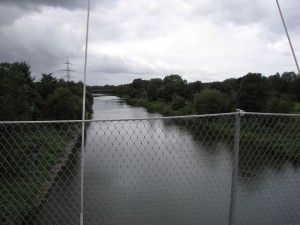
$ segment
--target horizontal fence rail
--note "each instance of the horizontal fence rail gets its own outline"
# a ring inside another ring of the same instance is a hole
[[[233,113],[206,115],[113,120],[39,121],[4,121],[0,123],[0,224],[80,224],[80,204],[82,198],[84,205],[83,220],[85,224],[123,224],[127,225],[144,224],[176,224],[181,225],[206,224],[273,224],[300,224],[300,116],[296,114],[274,114],[237,111]],[[81,155],[82,122],[86,122],[84,155]],[[84,193],[81,197],[81,160],[84,160]]]

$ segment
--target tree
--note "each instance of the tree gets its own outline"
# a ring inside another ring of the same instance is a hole
[[[196,113],[201,114],[205,114],[220,113],[226,110],[227,106],[227,101],[225,95],[220,92],[219,90],[211,89],[204,89],[204,90],[197,94],[196,95],[194,101],[194,105]]]
[[[241,83],[239,89],[237,93],[237,99],[238,107],[246,111],[257,112],[258,112],[262,111],[265,106],[267,98],[267,87],[266,78],[261,75],[262,74],[256,73],[250,73],[248,74],[242,78]]]
[[[128,91],[128,94],[130,98],[139,98],[141,96],[142,92],[142,91],[137,89],[130,86],[127,91]]]
[[[30,66],[25,62],[20,62],[22,63],[17,62],[11,63],[4,62],[0,64],[0,67],[6,70],[6,71],[10,71],[15,73],[18,74],[24,78],[26,83],[28,83],[32,84],[33,80],[35,80],[31,77]]]
[[[285,88],[289,85],[285,82],[283,82],[279,73],[276,74],[271,76],[270,75],[267,79],[268,86],[268,90],[271,95],[283,94],[283,93],[287,94],[288,90],[288,89]],[[287,85],[286,87],[284,86]]]
[[[186,98],[192,100],[195,94],[201,92],[203,89],[203,85],[201,81],[194,81],[196,82],[192,82],[186,85],[185,91],[186,95]]]
[[[157,99],[159,95],[159,91],[163,83],[162,79],[158,78],[154,78],[154,79],[149,80],[149,82],[147,86],[147,95],[149,100],[151,101],[155,101]]]
[[[147,90],[147,94],[148,98],[150,101],[154,101],[157,100],[158,96],[158,89],[154,84],[150,83],[148,86]]]
[[[30,120],[32,116],[34,109],[34,101],[32,101],[33,85],[33,80],[30,76],[30,67],[25,63],[11,63],[13,64],[5,63],[0,63],[0,116],[0,120]]]
[[[300,75],[297,76],[296,75],[293,81],[290,85],[290,92],[291,98],[295,101],[299,102],[300,100]]]
[[[138,90],[143,89],[145,85],[144,86],[145,83],[146,82],[141,79],[139,77],[138,79],[134,79],[131,85],[132,87]]]
[[[56,88],[53,94],[49,96],[47,100],[46,115],[47,119],[63,120],[70,119],[70,120],[75,119],[80,119],[81,117],[81,112],[82,104],[81,99],[77,96],[72,95],[72,93],[68,88],[64,87],[59,87],[57,88]]]
[[[266,111],[272,113],[290,113],[293,109],[293,102],[286,97],[280,97],[282,98],[276,97],[274,97],[267,101],[266,109],[267,107]]]
[[[171,105],[174,110],[177,110],[184,107],[185,105],[185,99],[183,97],[176,94],[175,93],[172,97],[172,101]]]
[[[162,97],[168,102],[170,102],[172,99],[172,95],[175,93],[181,96],[184,96],[184,91],[185,87],[187,84],[187,82],[180,77],[182,76],[176,75],[168,75],[170,76],[166,76],[163,80]]]
[[[57,82],[58,82],[56,78],[51,75],[53,74],[42,74],[42,76],[41,81],[36,83],[36,86],[43,99],[46,99],[49,95],[53,94],[54,91],[57,86]]]

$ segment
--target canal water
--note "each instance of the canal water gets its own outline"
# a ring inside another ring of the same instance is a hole
[[[129,120],[98,122],[92,122],[87,131],[85,155],[84,192],[84,223],[102,225],[128,225],[143,224],[164,225],[162,224],[191,225],[202,224],[207,225],[227,224],[229,211],[232,156],[232,142],[223,138],[215,139],[206,138],[201,140],[189,127],[183,127],[162,119],[151,120]],[[244,160],[245,165],[239,165],[241,170],[239,174],[237,198],[237,224],[268,224],[273,225],[300,224],[300,171],[298,166],[284,159],[277,158],[269,155],[261,154]],[[80,202],[80,155],[75,150],[74,157],[58,180],[47,200],[39,210],[33,224],[79,224]],[[147,118],[160,117],[161,115],[147,112],[144,108],[128,106],[121,98],[113,96],[100,96],[94,98],[94,111],[93,120],[117,120],[131,118]]]

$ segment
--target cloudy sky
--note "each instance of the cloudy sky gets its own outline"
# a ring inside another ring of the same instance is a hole
[[[204,82],[219,81],[233,77],[239,77],[251,72],[259,72],[266,76],[285,71],[297,71],[282,24],[275,0],[141,0],[91,0],[90,30],[88,62],[88,74],[87,83],[95,85],[130,83],[135,78],[149,79],[155,77],[162,77],[172,74],[179,74],[189,82],[200,80]],[[71,75],[75,81],[83,80],[83,71],[85,39],[87,0],[0,0],[0,62],[6,61],[10,62],[25,61],[31,65],[32,74],[38,79],[41,73],[51,73],[58,78],[65,75],[67,56],[71,63]],[[279,0],[297,56],[300,60],[300,0]]]

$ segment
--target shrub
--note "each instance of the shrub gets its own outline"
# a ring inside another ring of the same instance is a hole
[[[206,114],[219,113],[223,111],[227,108],[227,101],[224,94],[222,94],[219,90],[211,89],[206,89],[201,92],[197,94],[196,95],[194,101],[194,105],[196,113],[201,114]]]
[[[184,107],[185,105],[185,100],[184,98],[180,96],[175,94],[175,95],[172,96],[172,100],[171,107],[175,110],[179,110],[179,109]]]
[[[293,109],[293,102],[288,99],[280,98],[276,98],[277,97],[273,98],[270,98],[272,99],[268,100],[266,108],[267,108],[267,112],[274,113],[290,113]]]

